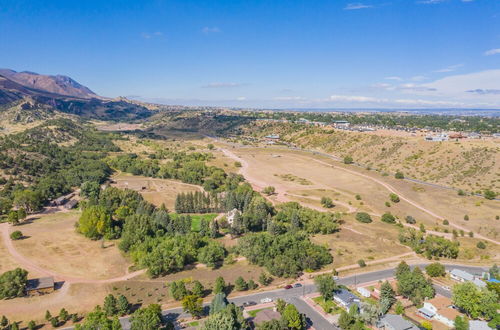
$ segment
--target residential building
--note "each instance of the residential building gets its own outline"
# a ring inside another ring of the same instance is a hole
[[[54,281],[53,277],[45,277],[43,278],[31,279],[27,281],[26,290],[26,294],[30,296],[34,296],[41,295],[53,292],[55,288],[54,287]]]
[[[464,271],[457,269],[453,269],[450,273],[450,277],[455,280],[460,282],[464,282],[469,281],[475,284],[476,286],[481,287],[486,287],[486,283],[479,278],[465,271]]]
[[[335,291],[334,292],[334,301],[341,305],[344,308],[348,310],[351,306],[351,305],[356,304],[359,309],[360,305],[360,299],[355,295],[346,289],[342,289]]]
[[[469,330],[493,330],[487,325],[489,324],[485,321],[475,320],[470,320],[469,323]]]
[[[424,302],[424,306],[418,310],[420,316],[424,317],[424,318],[438,321],[450,327],[454,327],[454,321],[457,316],[462,315],[453,307],[451,299],[441,296],[439,296]]]
[[[334,128],[345,129],[349,128],[350,124],[348,121],[344,121],[340,120],[338,121],[334,121],[333,123]]]
[[[367,289],[363,287],[359,287],[356,289],[358,293],[362,295],[362,296],[367,298],[371,296],[371,292]]]
[[[419,328],[415,325],[402,317],[403,316],[392,314],[385,314],[377,323],[377,328],[383,330],[419,330]]]

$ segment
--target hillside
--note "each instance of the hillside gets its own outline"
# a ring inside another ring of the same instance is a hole
[[[152,112],[149,108],[142,104],[137,102],[131,102],[124,98],[116,99],[110,99],[99,97],[85,87],[80,85],[71,79],[62,78],[59,76],[53,76],[56,78],[46,78],[29,82],[23,80],[16,75],[16,81],[13,80],[6,76],[0,74],[0,117],[5,118],[11,118],[8,124],[16,123],[17,116],[6,116],[4,112],[15,112],[20,106],[22,110],[29,111],[38,112],[35,117],[43,116],[51,119],[58,112],[76,115],[86,118],[100,119],[105,120],[132,120],[145,118],[150,116]],[[80,94],[85,95],[84,97],[60,94],[56,93],[58,91],[65,93]],[[22,77],[26,78],[26,74],[23,73]],[[3,74],[9,70],[2,70]],[[23,84],[19,83],[21,80]],[[65,90],[57,89],[61,88]]]
[[[286,124],[260,124],[256,123],[246,128],[246,135],[262,136],[273,133],[280,134],[282,140],[295,144],[301,147],[323,151],[341,157],[350,155],[356,162],[384,172],[391,173],[402,171],[407,177],[475,192],[485,189],[500,190],[500,171],[499,144],[493,140],[471,140],[436,142],[429,142],[420,137],[380,135],[376,132],[370,133],[364,133],[318,128],[304,128],[303,126]]]

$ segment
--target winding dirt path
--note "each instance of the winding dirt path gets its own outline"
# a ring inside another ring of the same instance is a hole
[[[62,274],[42,267],[20,253],[15,247],[10,237],[10,231],[11,225],[7,223],[2,223],[0,226],[0,230],[3,242],[7,250],[12,257],[20,266],[29,271],[39,273],[45,276],[52,276],[57,281],[63,281],[69,284],[79,283],[96,284],[105,284],[128,280],[144,273],[146,270],[141,270],[126,274],[122,276],[108,279],[93,279],[72,277],[65,274]]]
[[[389,184],[383,181],[368,175],[342,167],[337,167],[335,168],[370,180],[382,186],[390,192],[397,194],[401,200],[405,201],[411,205],[439,220],[444,220],[445,218],[422,206],[401,194],[399,191]],[[240,162],[242,165],[240,172],[250,183],[255,190],[261,190],[266,186],[266,183],[261,181],[249,173],[249,163],[244,159],[229,150],[221,148],[221,151],[228,157]],[[292,194],[288,194],[282,186],[275,186],[277,192],[277,196],[276,200],[282,202],[287,202],[291,200],[285,196],[295,196]],[[451,238],[453,235],[429,230],[427,232],[434,235],[447,238]],[[484,240],[491,242],[498,245],[500,242],[484,236],[480,234],[475,234],[475,237]],[[470,230],[454,223],[450,222],[450,226],[466,232]],[[314,161],[329,167],[333,167],[333,165],[327,162],[321,160],[310,158]],[[307,206],[317,210],[324,211],[324,209],[310,205]],[[419,229],[414,225],[402,223],[403,225],[417,229]],[[355,212],[355,210],[352,206],[348,208],[350,213]],[[336,201],[340,205],[347,206]],[[350,230],[350,228],[345,228]]]

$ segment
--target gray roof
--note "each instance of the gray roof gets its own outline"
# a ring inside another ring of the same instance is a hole
[[[472,320],[470,320],[469,323],[469,329],[472,330],[491,330],[486,321]]]
[[[26,290],[33,290],[49,288],[54,287],[54,278],[52,277],[44,277],[42,278],[32,279],[27,281]]]
[[[476,286],[481,287],[486,287],[487,284],[483,281],[479,279],[475,279],[472,281]]]
[[[349,291],[345,289],[339,289],[341,290],[334,291],[334,297],[336,297],[340,300],[344,302],[349,308],[353,303],[359,306],[360,306],[360,299]]]
[[[436,314],[436,313],[428,309],[423,307],[423,308],[418,309],[419,312],[431,318]]]
[[[474,277],[473,275],[465,271],[463,271],[459,269],[454,269],[449,273],[451,274],[464,279],[465,280],[469,281],[473,281]]]
[[[404,319],[402,316],[393,314],[387,314],[381,318],[380,321],[384,326],[387,326],[395,330],[407,330],[411,329],[414,330],[418,330],[419,328],[417,327],[412,323]]]

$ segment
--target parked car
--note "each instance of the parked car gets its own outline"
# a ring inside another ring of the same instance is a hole
[[[273,299],[268,297],[264,298],[259,301],[262,303],[269,303],[273,301]]]
[[[451,291],[451,288],[448,286],[442,286],[443,289],[447,291]]]
[[[244,302],[243,305],[243,307],[247,307],[257,305],[257,302],[253,301],[247,301],[249,302]]]
[[[299,288],[303,286],[301,285],[303,284],[298,283],[294,284],[295,289],[296,288]]]
[[[291,289],[294,287],[291,285],[287,285],[283,288],[287,289]]]

